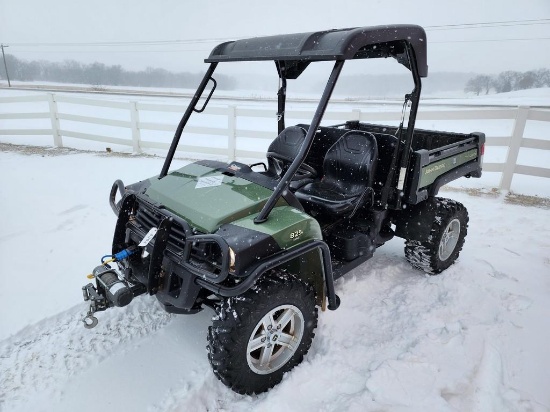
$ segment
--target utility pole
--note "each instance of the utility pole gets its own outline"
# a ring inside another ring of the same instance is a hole
[[[10,46],[6,46],[2,44],[1,43],[0,47],[2,51],[3,60],[5,69],[6,75],[8,82],[8,86],[11,87],[11,85],[8,72],[5,56],[4,52],[4,48]]]

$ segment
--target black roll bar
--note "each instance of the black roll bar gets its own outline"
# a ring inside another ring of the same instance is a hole
[[[286,94],[287,85],[286,72],[286,63],[283,61],[275,61],[277,70],[280,80],[280,86],[278,92],[277,91],[278,101],[277,121],[278,127],[278,135],[284,130],[285,126],[285,116]]]
[[[405,42],[405,49],[409,63],[409,67],[413,76],[414,88],[410,95],[406,95],[406,102],[410,97],[411,105],[407,128],[407,133],[405,139],[400,138],[402,134],[400,131],[398,138],[400,139],[396,148],[395,155],[392,160],[386,183],[382,189],[381,207],[387,207],[390,191],[398,189],[392,187],[396,172],[401,179],[401,169],[406,169],[405,175],[402,176],[403,182],[407,181],[409,172],[407,169],[409,162],[410,154],[414,132],[414,127],[418,109],[421,90],[421,82],[414,50],[409,42]],[[402,199],[400,196],[395,196],[395,207],[400,208]]]
[[[285,126],[285,115],[286,93],[287,82],[286,78],[282,77],[281,80],[281,86],[278,91],[277,96],[278,94],[278,110],[277,114],[278,134],[279,134],[284,130]]]
[[[212,78],[212,76],[216,68],[218,63],[211,63],[191,101],[187,109],[179,123],[162,169],[158,178],[161,179],[167,175],[169,169],[181,137],[183,130],[187,123],[191,115],[200,99],[208,83]],[[203,111],[210,98],[212,93],[210,93],[204,107],[199,111]]]
[[[419,102],[421,90],[421,82],[414,50],[408,41],[406,44],[406,49],[407,55],[415,86],[411,94],[411,106],[408,123],[406,139],[401,158],[400,167],[405,168],[408,166],[414,131],[415,122],[419,105]]]
[[[260,212],[254,220],[254,223],[262,223],[267,221],[268,216],[282,194],[288,187],[290,181],[308,154],[316,132],[319,126],[340,73],[344,64],[344,60],[337,60],[334,66],[318,106],[299,152],[294,160],[282,178],[277,185],[272,194]]]

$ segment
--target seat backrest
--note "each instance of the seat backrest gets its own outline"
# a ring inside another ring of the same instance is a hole
[[[304,162],[313,167],[317,170],[319,174],[322,174],[324,159],[328,151],[338,140],[341,136],[349,131],[343,128],[320,126],[317,130],[308,154]],[[309,129],[309,125],[298,124],[300,126],[307,130]]]
[[[337,188],[337,190],[349,196],[353,196],[363,193],[367,187],[371,187],[373,174],[378,156],[377,143],[373,134],[368,132],[352,130],[344,134],[328,151],[324,159],[323,168],[324,174],[322,182]]]
[[[285,172],[288,167],[296,157],[306,137],[306,131],[301,127],[295,126],[291,126],[284,129],[273,141],[270,145],[266,154],[268,162],[268,169],[272,174],[280,175]]]

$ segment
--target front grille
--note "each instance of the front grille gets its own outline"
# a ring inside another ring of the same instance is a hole
[[[163,220],[167,218],[172,218],[172,223],[165,250],[155,250],[154,246],[164,246],[164,238],[156,236],[156,240],[161,239],[159,245],[154,241],[145,248],[152,256],[142,255],[141,259],[136,255],[133,263],[135,275],[143,282],[150,282],[151,276],[156,276],[161,269],[170,270],[169,277],[174,273],[181,278],[184,273],[211,279],[217,282],[223,281],[228,276],[229,256],[229,248],[220,236],[215,234],[208,234],[194,233],[188,223],[183,219],[164,208],[151,204],[146,198],[136,195],[131,206],[132,211],[127,224],[126,238],[130,240],[132,244],[139,244],[146,234],[154,227],[158,228]],[[175,266],[163,267],[159,261],[160,256],[168,258]],[[151,269],[154,262],[157,266]]]
[[[153,227],[158,227],[162,219],[167,217],[143,202],[138,201],[135,216],[134,224],[138,226],[143,231],[146,233]],[[168,242],[168,249],[176,254],[183,251],[185,244],[185,238],[186,240],[185,232],[181,224],[173,220]]]

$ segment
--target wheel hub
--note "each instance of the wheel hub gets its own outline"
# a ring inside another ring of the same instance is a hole
[[[447,260],[451,255],[455,249],[458,242],[461,228],[460,221],[455,218],[449,222],[442,235],[438,250],[438,254],[441,261]]]
[[[247,362],[252,371],[259,374],[266,374],[271,373],[281,368],[289,361],[296,351],[302,339],[305,323],[302,313],[296,306],[290,305],[281,305],[271,310],[259,321],[251,335],[247,347]]]

